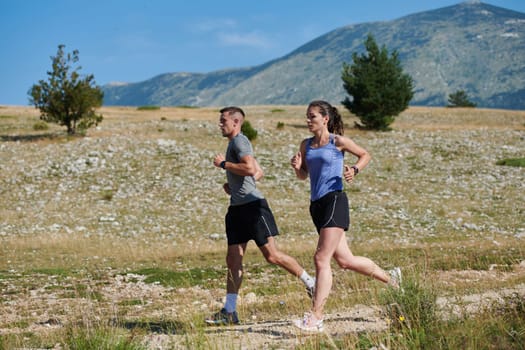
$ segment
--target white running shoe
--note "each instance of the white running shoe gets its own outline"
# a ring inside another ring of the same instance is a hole
[[[400,289],[402,282],[402,277],[401,270],[399,267],[395,267],[395,268],[388,271],[388,273],[390,277],[390,279],[388,283],[389,285],[396,289]]]
[[[313,281],[313,286],[311,287],[306,286],[306,290],[309,297],[312,301],[315,293],[315,287],[316,279],[314,276]]]
[[[295,326],[304,331],[308,332],[312,332],[316,333],[323,332],[324,328],[323,322],[322,318],[321,320],[316,319],[314,315],[311,313],[305,313],[303,319],[294,320],[293,322],[294,326]]]

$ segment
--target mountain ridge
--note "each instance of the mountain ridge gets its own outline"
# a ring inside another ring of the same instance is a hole
[[[479,107],[514,109],[525,109],[525,14],[479,2],[464,2],[459,4],[404,16],[394,20],[353,24],[337,28],[310,41],[283,56],[257,66],[219,70],[207,73],[165,73],[141,82],[103,86],[105,105],[209,106],[270,104],[307,104],[310,100],[322,98],[339,104],[347,95],[341,79],[342,62],[352,63],[352,52],[363,53],[364,42],[369,32],[373,34],[379,46],[385,45],[390,52],[396,49],[405,72],[411,75],[414,80],[415,93],[410,105],[433,106],[445,106],[449,94],[462,88]]]

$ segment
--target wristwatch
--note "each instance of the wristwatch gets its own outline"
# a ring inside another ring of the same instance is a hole
[[[354,165],[350,167],[353,169],[354,169],[354,175],[357,175],[359,172],[359,168],[356,166]]]

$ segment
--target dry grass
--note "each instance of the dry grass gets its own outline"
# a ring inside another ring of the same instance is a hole
[[[103,123],[83,138],[69,138],[60,127],[52,125],[45,131],[32,130],[39,114],[32,108],[0,106],[0,217],[0,287],[0,335],[11,335],[10,344],[41,347],[63,341],[67,329],[95,324],[101,325],[115,319],[139,325],[138,321],[170,323],[204,348],[213,337],[195,322],[221,305],[224,289],[224,258],[225,246],[223,220],[228,201],[221,189],[225,174],[212,166],[213,155],[224,150],[227,142],[218,132],[218,108],[164,108],[146,111],[121,107],[102,108]],[[412,107],[397,118],[390,133],[376,133],[350,128],[357,119],[344,111],[347,135],[372,152],[373,162],[346,191],[350,198],[352,225],[348,238],[354,253],[369,256],[386,268],[401,265],[408,273],[430,275],[443,297],[516,286],[525,283],[525,273],[519,265],[525,258],[524,168],[495,166],[499,159],[524,156],[525,111],[511,111]],[[314,272],[311,260],[317,238],[308,214],[308,184],[295,179],[288,163],[302,139],[310,135],[305,127],[304,106],[249,106],[244,108],[253,127],[260,132],[253,146],[266,175],[259,186],[268,199],[282,232],[277,245],[297,258],[309,271]],[[300,283],[282,271],[267,265],[252,244],[246,258],[247,275],[242,297],[255,294],[255,300],[241,302],[241,316],[258,321],[281,319],[300,314],[308,304]],[[376,303],[382,286],[368,279],[335,269],[334,293],[327,306],[329,312],[353,305]],[[136,272],[146,269],[180,273],[197,269],[204,272],[203,280],[163,285],[147,283]],[[141,337],[154,343],[152,333],[139,327]],[[51,328],[48,320],[58,320]]]

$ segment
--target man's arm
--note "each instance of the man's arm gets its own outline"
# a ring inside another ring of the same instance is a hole
[[[214,159],[214,164],[216,167],[220,167],[233,173],[240,176],[252,176],[256,177],[256,180],[261,177],[263,174],[262,170],[252,155],[246,155],[241,158],[239,163],[235,163],[227,161],[226,162],[223,154],[217,154]]]

